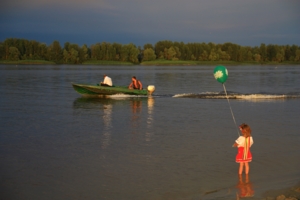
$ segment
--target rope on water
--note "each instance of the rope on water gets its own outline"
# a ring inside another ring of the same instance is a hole
[[[225,84],[222,84],[225,92],[226,96],[230,109],[233,119],[233,120],[235,124],[236,128],[238,127],[233,113],[229,100],[225,86]],[[238,135],[240,136],[239,130],[237,128]]]

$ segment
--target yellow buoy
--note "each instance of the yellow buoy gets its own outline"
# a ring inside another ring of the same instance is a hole
[[[149,96],[150,95],[155,91],[155,86],[153,85],[149,85],[147,88]]]

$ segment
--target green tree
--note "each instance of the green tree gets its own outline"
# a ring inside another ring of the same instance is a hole
[[[9,47],[9,60],[15,61],[19,60],[20,54],[19,50],[15,47]]]
[[[70,45],[72,45],[68,42],[65,42],[64,45],[63,49],[67,51],[71,50],[70,49]]]
[[[113,45],[109,43],[107,46],[107,59],[111,60],[115,60],[116,55],[116,51],[113,46]]]
[[[276,56],[276,60],[277,62],[281,62],[285,59],[284,58],[283,54],[279,53],[277,53]]]
[[[100,60],[108,60],[107,49],[107,43],[106,42],[102,42],[100,46]]]
[[[260,50],[261,60],[263,62],[268,60],[267,53],[267,48],[265,44],[263,42],[260,46]]]
[[[91,46],[91,59],[96,60],[100,60],[100,50],[101,52],[100,48],[101,50],[100,45],[99,43],[96,44]]]
[[[176,55],[176,51],[174,47],[173,46],[167,49],[166,47],[165,52],[165,58],[168,60],[173,60],[174,59]]]
[[[148,61],[155,60],[156,58],[156,56],[154,50],[151,48],[146,48],[143,53],[143,61]]]
[[[228,55],[226,51],[222,51],[222,50],[220,47],[217,52],[219,59],[219,60],[223,61],[227,61],[230,60],[230,56],[229,53]]]
[[[154,48],[155,52],[156,55],[160,55],[160,52],[164,52],[166,48],[167,49],[169,49],[172,45],[173,47],[173,42],[171,41],[164,40],[166,41],[160,41],[156,43]]]
[[[285,60],[289,61],[292,56],[292,53],[291,48],[288,44],[286,47],[285,45]]]
[[[73,48],[69,48],[69,50],[68,52],[65,48],[63,52],[64,60],[65,63],[70,63],[75,64],[79,63],[78,51]]]
[[[243,62],[246,61],[248,50],[246,47],[240,47],[238,51],[237,57],[237,61],[239,62]]]
[[[269,61],[276,61],[277,49],[276,51],[275,45],[271,45],[271,44],[267,46],[267,57]]]
[[[4,59],[5,51],[4,46],[2,42],[0,42],[0,59]]]
[[[232,61],[238,61],[238,54],[240,47],[239,45],[235,45],[235,43],[232,47],[232,52],[230,56]]]
[[[143,48],[144,50],[149,49],[154,49],[153,45],[149,43],[148,43],[144,45]]]
[[[179,60],[180,59],[182,54],[181,55],[180,47],[176,46],[175,45],[174,49],[176,53],[174,57],[173,56],[173,60],[176,59],[174,60]],[[190,59],[191,53],[188,49],[188,48],[189,47],[185,46],[181,48],[186,49],[187,49],[189,55],[189,59]]]
[[[261,55],[260,54],[256,54],[254,55],[254,59],[256,62],[260,62],[261,60]]]
[[[131,44],[125,45],[123,46],[120,54],[120,60],[126,62],[138,63],[138,57],[139,51],[134,44],[130,43]]]
[[[196,56],[195,58],[194,54],[191,55],[191,60],[194,61],[196,60]]]
[[[128,56],[128,61],[134,63],[138,63],[138,57],[139,51],[134,44],[131,43],[125,47],[127,48],[129,53]]]
[[[42,43],[41,42],[38,46],[38,59],[46,60],[47,58],[47,45]]]
[[[78,53],[79,61],[79,63],[81,63],[89,59],[88,50],[88,48],[86,44],[84,44],[80,49]]]
[[[9,48],[14,46],[14,44],[13,46],[14,42],[12,38],[8,38],[10,39],[6,39],[3,43],[3,59],[5,60],[9,60],[9,57],[10,53]]]
[[[48,48],[47,53],[47,57],[49,61],[55,61],[53,62],[58,63],[62,62],[63,56],[63,51],[61,47],[59,42],[58,41],[54,41]]]
[[[295,59],[297,55],[296,56],[297,52],[297,49],[298,51],[300,47],[296,46],[297,45],[292,45],[290,49],[291,51],[291,57],[292,55]]]
[[[285,52],[284,48],[282,48],[278,47],[278,50],[276,56],[276,60],[277,62],[281,62],[284,61],[285,57]]]
[[[253,61],[253,56],[251,51],[249,49],[246,56],[246,60],[249,61]]]
[[[113,59],[114,60],[119,61],[120,60],[120,56],[122,49],[122,45],[118,43],[114,43],[113,42],[112,47],[114,51],[114,55],[115,55]]]
[[[219,60],[219,56],[216,51],[215,49],[212,49],[208,57],[208,60],[211,61],[215,61]]]
[[[297,49],[295,55],[295,59],[293,60],[299,62],[300,60],[300,49]]]
[[[208,60],[208,56],[209,56],[206,50],[205,50],[200,54],[199,59],[199,61],[207,61]]]

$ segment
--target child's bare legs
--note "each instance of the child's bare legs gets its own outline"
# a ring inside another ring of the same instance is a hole
[[[248,174],[249,172],[249,162],[245,162],[245,173]]]
[[[248,174],[249,172],[249,163],[247,162],[241,162],[239,168],[239,174],[241,175],[243,171],[244,165],[245,167],[245,174]]]
[[[240,162],[239,171],[240,176],[241,175],[243,171],[244,163],[242,162]]]

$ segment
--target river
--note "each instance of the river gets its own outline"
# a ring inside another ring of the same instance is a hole
[[[138,199],[149,200],[178,199],[234,199],[241,189],[251,191],[254,199],[261,199],[261,195],[268,190],[291,187],[300,181],[300,124],[300,65],[274,66],[226,66],[229,73],[228,79],[225,84],[229,99],[227,101],[223,86],[215,80],[213,74],[214,66],[99,66],[77,65],[0,65],[0,178],[0,199]],[[96,84],[103,80],[103,73],[111,77],[115,85],[129,85],[133,75],[143,82],[144,89],[148,85],[155,85],[156,89],[152,97],[119,95],[106,98],[82,98],[72,87],[71,83],[83,83]],[[253,155],[247,184],[241,184],[238,175],[238,164],[234,162],[237,149],[231,147],[239,135],[236,124],[246,123],[250,125],[254,142],[251,151]]]

